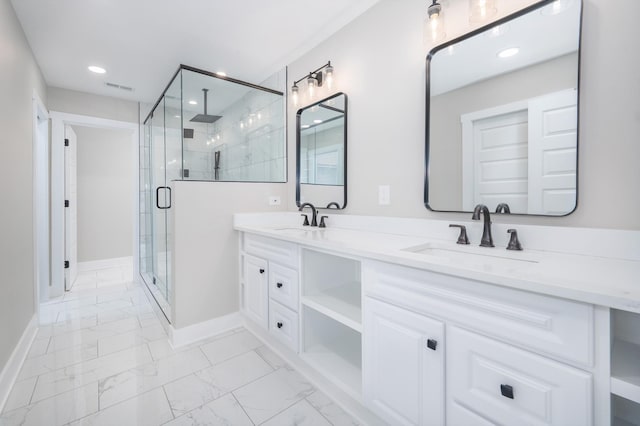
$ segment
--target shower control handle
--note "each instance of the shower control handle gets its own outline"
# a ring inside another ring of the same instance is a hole
[[[264,269],[260,268],[259,271],[260,274],[262,274],[266,271]]]
[[[283,323],[281,322],[277,322],[277,324],[276,324],[278,328],[282,328],[283,327]]]
[[[276,284],[277,288],[282,288],[283,286],[283,284],[279,282],[277,283]]]

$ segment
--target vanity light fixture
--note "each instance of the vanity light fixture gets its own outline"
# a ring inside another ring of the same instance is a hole
[[[517,47],[511,47],[498,52],[497,56],[500,58],[508,58],[513,56],[519,53],[519,48]]]
[[[309,100],[312,100],[316,94],[317,88],[322,87],[324,82],[326,82],[328,88],[331,89],[334,81],[334,69],[329,60],[326,64],[313,71],[301,78],[295,81],[294,82],[291,88],[292,101],[295,107],[299,102],[299,88],[298,83],[299,83],[306,79],[309,98]]]
[[[469,0],[469,22],[472,24],[477,24],[485,22],[497,14],[496,0]]]
[[[429,44],[437,43],[443,40],[446,35],[445,30],[443,9],[441,4],[436,0],[432,0],[432,4],[427,9],[427,18],[424,29],[425,41]]]

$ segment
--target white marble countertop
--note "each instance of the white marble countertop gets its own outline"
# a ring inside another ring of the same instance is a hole
[[[358,257],[377,260],[512,288],[639,313],[640,309],[640,261],[527,249],[521,252],[507,251],[505,247],[485,248],[475,245],[463,246],[455,244],[455,240],[380,232],[370,230],[342,228],[338,226],[322,229],[271,223],[254,223],[250,221],[236,220],[234,226],[235,230],[292,242],[305,247],[318,248]],[[413,252],[425,248],[425,253]]]

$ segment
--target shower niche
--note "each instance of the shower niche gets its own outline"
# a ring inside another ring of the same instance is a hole
[[[169,321],[172,321],[172,301],[174,297],[172,278],[172,249],[171,218],[173,203],[171,187],[173,181],[240,182],[286,182],[286,148],[285,119],[286,107],[283,91],[286,86],[286,71],[277,73],[259,85],[246,82],[187,66],[182,64],[144,120],[140,149],[140,274]]]

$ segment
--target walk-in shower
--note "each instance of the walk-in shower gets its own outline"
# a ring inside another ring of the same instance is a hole
[[[253,84],[186,66],[182,64],[144,121],[144,129],[140,149],[140,274],[171,322],[172,285],[172,250],[171,219],[172,203],[171,182],[178,180],[221,182],[286,182],[286,142],[284,89],[286,76],[284,72],[278,73],[260,85]]]

